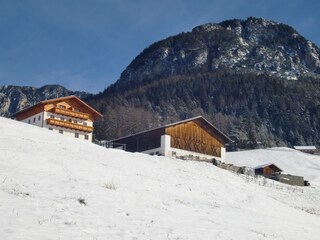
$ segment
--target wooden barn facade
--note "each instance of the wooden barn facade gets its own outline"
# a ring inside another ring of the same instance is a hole
[[[192,118],[153,129],[113,140],[112,142],[126,145],[126,150],[132,152],[141,152],[153,155],[160,155],[172,157],[178,157],[188,159],[208,159],[217,158],[221,160],[225,158],[225,144],[232,141],[227,136],[202,117],[198,117]]]

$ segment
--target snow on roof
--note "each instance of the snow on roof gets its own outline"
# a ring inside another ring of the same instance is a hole
[[[314,146],[294,146],[294,149],[299,150],[316,150],[318,149]]]
[[[276,165],[272,163],[268,163],[266,164],[265,164],[254,167],[254,169],[258,169],[273,165],[274,166],[280,170],[281,171],[283,170]]]

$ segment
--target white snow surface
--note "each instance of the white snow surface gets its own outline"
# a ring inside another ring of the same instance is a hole
[[[242,175],[237,175],[204,162],[186,161],[135,153],[128,153],[118,150],[106,149],[85,141],[68,137],[37,127],[0,117],[0,239],[94,239],[222,239],[292,239],[317,240],[320,235],[320,189],[318,184],[307,187],[293,187],[261,178],[257,179]],[[275,157],[279,151],[283,163],[294,161],[293,165],[274,162],[285,169],[293,170],[314,176],[314,180],[319,181],[320,158],[310,158],[295,151],[283,149],[268,151]],[[232,159],[242,161],[250,153],[232,153]],[[290,158],[296,154],[305,157],[298,163]],[[264,157],[265,151],[256,151],[256,156]],[[85,204],[79,203],[80,198]]]
[[[283,170],[283,173],[301,176],[306,180],[310,181],[312,185],[316,185],[320,186],[320,156],[301,152],[293,149],[283,147],[281,148],[276,148],[264,149],[252,150],[236,152],[228,152],[226,162],[231,163],[238,166],[245,166],[254,168],[254,167],[270,163],[273,163],[281,169]]]

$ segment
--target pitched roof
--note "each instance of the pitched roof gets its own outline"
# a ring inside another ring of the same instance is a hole
[[[36,107],[40,105],[48,104],[49,103],[62,101],[72,99],[74,99],[79,102],[83,105],[93,113],[95,119],[102,117],[102,114],[97,111],[86,103],[76,96],[75,95],[71,95],[69,96],[63,97],[46,100],[40,102],[34,105],[17,112],[11,115],[11,117],[13,117],[17,116],[17,115],[30,110],[31,109]]]
[[[158,127],[148,130],[146,130],[132,134],[112,140],[112,141],[116,141],[122,139],[138,135],[156,130],[173,126],[181,124],[187,122],[195,120],[201,120],[215,130],[225,141],[226,142],[232,142],[232,140],[226,135],[202,116],[197,116],[192,118],[191,118],[176,122],[172,123],[162,126]]]
[[[280,170],[280,171],[284,171],[281,169],[276,165],[272,163],[268,163],[266,164],[260,165],[253,168],[254,169],[258,169],[270,166],[274,166]]]
[[[294,146],[294,149],[299,150],[316,150],[318,149],[314,146]]]

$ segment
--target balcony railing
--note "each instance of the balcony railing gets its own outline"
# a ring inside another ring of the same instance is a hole
[[[89,126],[86,126],[70,122],[66,121],[59,120],[49,118],[51,119],[47,119],[47,123],[48,125],[52,125],[62,127],[71,129],[76,130],[77,130],[90,133],[93,132],[93,127]]]
[[[54,108],[49,111],[56,114],[58,114],[71,117],[85,120],[89,119],[89,114],[81,112],[76,112],[71,110],[63,109],[55,107],[56,108]]]

